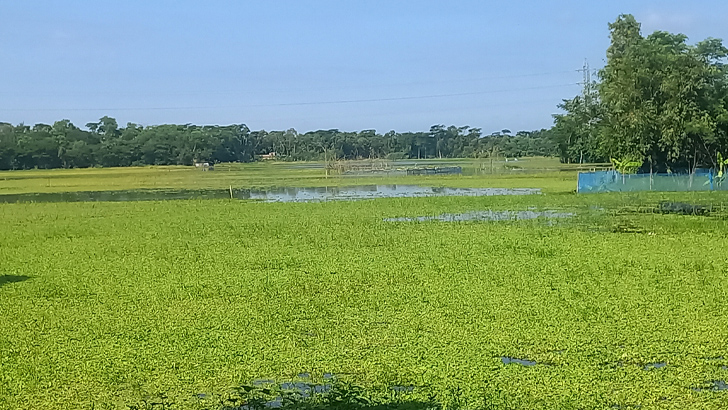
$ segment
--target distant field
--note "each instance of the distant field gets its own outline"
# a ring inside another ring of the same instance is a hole
[[[174,166],[43,170],[13,171],[0,171],[0,195],[17,193],[149,189],[189,189],[241,187],[327,186],[371,184],[402,184],[410,183],[440,186],[471,187],[534,187],[557,191],[570,191],[576,188],[576,166],[561,164],[554,158],[528,158],[515,162],[496,161],[492,169],[489,161],[463,160],[411,160],[419,165],[435,166],[439,163],[456,163],[464,167],[465,176],[399,177],[344,177],[332,174],[327,177],[323,163],[301,163],[271,162],[243,164],[221,164],[216,166],[214,171],[203,171],[194,167]]]

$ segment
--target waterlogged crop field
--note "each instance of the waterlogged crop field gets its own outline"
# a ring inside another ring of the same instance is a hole
[[[375,184],[408,184],[415,180],[422,184],[437,186],[523,188],[538,187],[553,191],[573,191],[576,187],[576,170],[580,165],[560,164],[557,158],[526,158],[516,162],[496,161],[493,169],[488,160],[453,159],[415,161],[408,166],[433,167],[458,165],[462,167],[464,175],[410,177],[406,176],[340,176],[334,173],[326,174],[324,162],[262,162],[239,164],[217,164],[214,171],[206,171],[190,166],[154,166],[142,167],[0,171],[0,195],[8,194],[122,190],[179,189],[191,190],[204,189],[291,187],[307,187]]]
[[[355,392],[360,409],[372,403],[400,408],[589,409],[727,409],[728,403],[728,285],[728,225],[718,205],[711,216],[637,213],[666,199],[707,205],[728,203],[728,196],[710,193],[603,195],[548,194],[527,196],[413,198],[311,203],[261,203],[232,200],[192,200],[159,202],[0,204],[0,409],[143,408],[233,408],[243,402],[223,401],[257,380],[290,381],[306,376],[319,381],[333,377]],[[399,221],[388,219],[487,210],[526,210],[533,209],[573,213],[572,218],[487,222]]]

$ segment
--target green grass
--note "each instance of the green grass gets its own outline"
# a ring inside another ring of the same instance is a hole
[[[273,187],[294,186],[298,187],[379,184],[418,184],[438,186],[469,187],[534,187],[554,191],[572,191],[576,189],[576,166],[560,164],[555,158],[531,158],[507,165],[520,167],[519,171],[506,171],[504,162],[496,163],[495,175],[490,173],[489,162],[484,173],[472,176],[388,177],[346,177],[335,175],[327,176],[321,163],[292,163],[278,162],[216,165],[216,171],[206,172],[193,167],[171,166],[13,171],[0,171],[0,195],[21,193],[147,189],[200,189],[215,188],[222,189],[244,187]],[[457,160],[471,174],[480,164],[477,160]],[[439,160],[427,160],[425,164],[429,166],[436,165]],[[304,168],[313,165],[321,168]]]
[[[321,203],[255,203],[240,201],[188,201],[111,203],[0,204],[0,409],[122,408],[165,393],[168,402],[195,407],[195,393],[223,395],[258,378],[290,380],[305,371],[320,379],[324,373],[335,373],[371,392],[385,392],[393,384],[417,386],[404,401],[468,408],[590,409],[594,408],[719,409],[728,407],[728,392],[691,390],[728,377],[728,296],[727,222],[723,218],[633,213],[636,208],[666,199],[716,205],[728,201],[723,193],[576,195],[567,193],[553,177],[534,177],[554,189],[545,195],[523,197],[423,198]],[[386,223],[383,218],[490,209],[525,209],[532,207],[577,211],[576,219],[549,226],[542,221],[450,223]],[[503,365],[500,355],[539,361],[538,366]],[[489,180],[481,182],[531,186],[515,176]],[[474,182],[464,177],[416,181]],[[86,173],[77,186],[97,186]],[[665,368],[644,370],[645,364],[667,362]],[[296,183],[308,182],[306,170]]]

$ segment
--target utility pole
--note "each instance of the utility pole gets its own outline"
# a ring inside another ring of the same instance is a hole
[[[582,69],[576,71],[581,71],[583,75],[583,91],[582,89],[583,96],[583,100],[584,108],[589,115],[591,115],[592,111],[591,107],[592,103],[591,99],[592,97],[592,91],[591,72],[589,64],[586,58]],[[594,118],[592,118],[587,122],[588,129],[588,133],[591,134],[591,125],[593,124]],[[583,162],[583,149],[580,153],[580,157],[579,162],[581,165]]]
[[[588,60],[585,59],[584,64],[582,69],[576,71],[581,71],[583,74],[583,98],[588,105],[591,94],[591,71],[589,65]]]

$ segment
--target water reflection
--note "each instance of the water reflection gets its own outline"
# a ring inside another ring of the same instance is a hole
[[[112,202],[199,199],[230,199],[257,200],[267,202],[310,202],[340,200],[349,200],[446,196],[487,196],[539,194],[541,189],[472,188],[428,187],[413,185],[366,185],[362,186],[336,187],[314,187],[310,188],[292,187],[265,189],[170,190],[149,190],[95,191],[16,194],[0,195],[0,203],[35,202],[85,202],[108,201]]]
[[[513,357],[503,356],[502,355],[501,360],[504,365],[513,364],[517,364],[528,367],[532,367],[537,365],[537,362],[535,361],[524,359],[515,358]]]
[[[414,185],[366,185],[364,186],[304,188],[282,188],[263,191],[250,190],[242,192],[241,199],[253,199],[271,202],[304,202],[338,200],[352,200],[390,198],[428,197],[435,196],[489,196],[512,195],[527,195],[540,193],[539,189],[474,188],[425,187]]]

